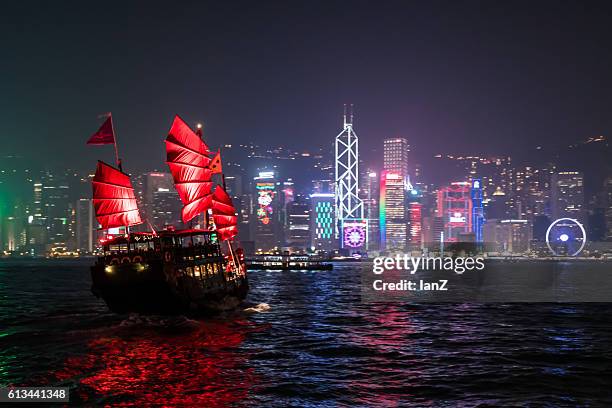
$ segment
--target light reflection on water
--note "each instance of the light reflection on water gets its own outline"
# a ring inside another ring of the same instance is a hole
[[[359,271],[342,265],[332,272],[253,272],[251,278],[250,310],[211,320],[113,315],[90,294],[87,264],[82,262],[1,262],[0,267],[0,384],[70,385],[73,402],[86,404],[181,405],[217,406],[240,405],[286,406],[353,405],[359,406],[517,404],[579,405],[612,403],[609,386],[612,382],[612,307],[607,304],[536,304],[482,305],[476,304],[369,304],[360,302]]]

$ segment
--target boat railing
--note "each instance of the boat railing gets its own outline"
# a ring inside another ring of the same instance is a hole
[[[197,259],[202,259],[221,256],[219,245],[207,244],[197,244],[187,247],[181,247],[175,246],[166,248],[162,250],[150,248],[148,249],[131,249],[127,251],[106,251],[104,255],[99,258],[106,264],[139,263],[154,261],[158,261],[163,259],[167,261],[173,260],[178,261],[193,261]]]

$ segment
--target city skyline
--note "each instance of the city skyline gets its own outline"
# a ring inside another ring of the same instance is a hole
[[[548,163],[536,167],[517,165],[509,158],[447,155],[436,159],[455,162],[455,171],[448,174],[449,182],[437,185],[421,175],[428,169],[417,168],[410,158],[413,151],[405,139],[392,138],[383,140],[384,156],[375,167],[360,167],[358,196],[363,203],[365,218],[349,219],[340,224],[339,236],[330,236],[327,229],[338,218],[322,206],[324,201],[334,197],[333,166],[321,165],[333,158],[323,154],[289,153],[289,149],[266,150],[264,154],[243,145],[244,158],[232,157],[237,163],[225,162],[229,193],[233,198],[241,227],[240,239],[250,251],[273,250],[286,246],[301,250],[315,250],[375,251],[424,248],[454,242],[476,242],[499,251],[531,251],[542,242],[542,232],[553,220],[565,217],[575,218],[585,225],[591,240],[598,241],[609,239],[611,235],[612,179],[608,176],[606,185],[599,187],[595,196],[587,195],[585,174],[579,167],[569,172]],[[6,187],[6,180],[21,181],[30,189],[28,196],[11,198],[19,205],[2,209],[0,231],[4,250],[14,251],[28,247],[36,256],[58,247],[91,252],[101,235],[92,219],[92,209],[89,197],[90,178],[66,169],[59,173],[24,170],[18,174],[4,168],[0,174],[0,183]],[[160,230],[170,226],[182,229],[180,200],[170,174],[165,170],[132,174],[136,196],[145,221],[137,230],[153,228]],[[309,160],[314,169],[305,183],[293,182],[294,171],[279,171],[274,163],[295,158]],[[262,169],[253,164],[247,165],[245,160],[262,160],[267,165]],[[608,146],[604,138],[586,141],[592,144]],[[265,154],[281,154],[282,158],[273,159]],[[355,152],[357,160],[362,161],[359,152]]]

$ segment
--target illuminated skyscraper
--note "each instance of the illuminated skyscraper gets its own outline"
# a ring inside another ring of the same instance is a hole
[[[444,227],[444,238],[445,242],[454,242],[459,241],[460,236],[471,232],[472,226],[472,201],[470,195],[470,183],[466,182],[452,182],[449,186],[442,188],[438,191],[437,206],[437,215],[443,217]]]
[[[584,182],[582,172],[570,171],[572,172],[558,172],[553,174],[551,182],[551,206],[553,219],[565,217],[577,219],[582,222],[584,217],[584,190],[583,186]]]
[[[154,194],[159,191],[166,192],[171,192],[175,191],[174,185],[171,173],[167,172],[150,172],[142,175],[142,193],[139,198],[140,198],[142,204],[141,209],[146,219],[153,223],[158,228],[163,228],[163,223],[160,225],[156,225],[153,220],[155,217],[155,213]],[[180,200],[177,194],[176,199]]]
[[[334,203],[335,195],[331,193],[315,193],[310,196],[310,206],[311,204],[310,215],[311,245],[315,250],[330,251],[338,248],[337,241],[334,237],[335,229],[335,216]]]
[[[380,181],[379,217],[380,229],[380,249],[403,249],[406,247],[408,232],[404,178],[398,173],[384,170],[381,174]]]
[[[169,226],[173,226],[176,228],[183,228],[183,225],[181,215],[182,204],[179,196],[177,192],[174,188],[170,189],[158,187],[157,191],[153,192],[151,210],[148,214],[149,220],[157,229],[163,229]]]
[[[475,235],[475,241],[479,243],[483,241],[482,233],[482,229],[485,221],[484,216],[484,212],[482,202],[482,187],[480,179],[473,179],[472,182],[471,196],[472,202],[472,230]]]
[[[339,237],[343,222],[347,220],[363,219],[363,205],[362,201],[359,197],[359,164],[358,138],[353,129],[353,117],[352,110],[347,119],[346,105],[345,107],[343,131],[335,138],[335,191],[336,195],[335,204],[335,210],[337,218],[336,237]]]
[[[380,179],[380,190],[379,217],[381,249],[386,248],[403,249],[411,238],[408,229],[410,211],[407,206],[407,189],[410,189],[409,184],[408,159],[409,147],[407,140],[399,137],[385,139],[383,143],[383,172]]]
[[[383,151],[383,169],[390,171],[400,175],[403,177],[408,177],[408,155],[410,147],[406,139],[404,138],[390,138],[384,140]]]
[[[415,201],[409,202],[409,240],[413,247],[417,248],[421,246],[422,242],[422,204]]]
[[[277,187],[277,174],[273,171],[261,171],[254,179],[254,185],[255,189],[254,196],[254,221],[255,225],[252,230],[256,250],[268,251],[281,247],[281,235],[282,225],[280,215],[281,211],[281,192]]]

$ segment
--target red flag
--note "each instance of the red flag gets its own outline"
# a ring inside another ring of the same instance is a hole
[[[208,167],[211,171],[211,174],[218,174],[222,173],[222,165],[220,153],[219,151],[212,160]]]
[[[112,118],[110,115],[101,126],[97,132],[93,134],[87,142],[87,144],[97,145],[114,144],[115,142],[115,136],[113,131]]]

